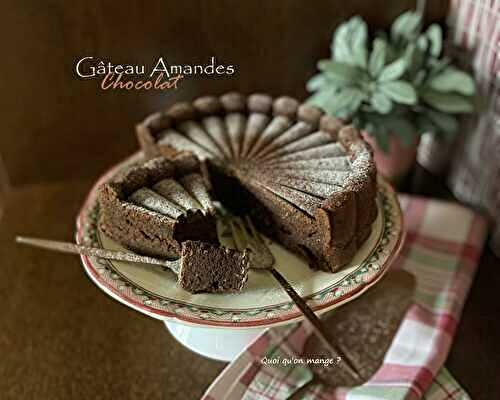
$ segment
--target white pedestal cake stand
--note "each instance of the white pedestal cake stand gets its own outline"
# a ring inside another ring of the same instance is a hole
[[[226,361],[232,360],[254,339],[266,328],[296,322],[302,319],[302,315],[284,291],[267,271],[251,270],[245,290],[237,294],[191,294],[176,286],[176,276],[169,270],[155,266],[105,260],[93,257],[81,256],[83,267],[95,284],[107,294],[122,303],[151,317],[162,320],[170,332],[178,341],[191,350],[206,357]],[[271,249],[276,258],[276,267],[287,279],[317,313],[327,312],[357,297],[381,279],[398,253],[403,241],[402,216],[397,197],[391,186],[379,178],[378,216],[373,226],[371,235],[357,253],[350,264],[337,273],[330,273],[311,270],[304,261],[277,244],[270,242]],[[113,168],[98,181],[90,192],[77,219],[77,233],[76,238],[78,243],[112,249],[123,249],[120,245],[102,234],[97,227],[99,212],[96,196],[98,186],[115,175],[120,169],[135,161],[136,155]],[[225,227],[219,226],[220,239],[224,244],[231,245],[229,235],[223,235]]]

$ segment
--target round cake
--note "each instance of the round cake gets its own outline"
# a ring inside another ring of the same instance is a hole
[[[137,126],[137,135],[146,158],[164,157],[168,159],[180,152],[193,154],[200,163],[200,170],[209,186],[212,197],[221,202],[234,213],[249,215],[261,231],[293,252],[305,257],[312,267],[327,271],[335,271],[349,262],[371,232],[371,226],[377,215],[377,189],[376,170],[371,151],[355,128],[343,125],[338,119],[325,115],[320,109],[287,97],[274,98],[264,94],[254,94],[246,97],[238,93],[229,93],[219,97],[209,96],[201,97],[191,102],[176,103],[166,110],[150,116]]]

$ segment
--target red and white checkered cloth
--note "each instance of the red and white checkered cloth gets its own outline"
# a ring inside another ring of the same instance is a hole
[[[319,384],[312,384],[302,399],[420,399],[466,399],[470,398],[443,367],[470,287],[473,279],[486,234],[486,220],[482,217],[459,204],[408,196],[399,196],[404,213],[407,238],[403,250],[392,268],[401,268],[415,275],[417,283],[413,305],[409,308],[379,371],[364,385],[353,388],[341,388],[331,389]],[[268,330],[257,339],[225,369],[204,395],[203,400],[266,399],[285,399],[312,380],[312,373],[306,366],[280,363],[271,365],[262,362],[263,358],[280,360],[297,358],[310,332],[306,324],[299,323]]]
[[[448,20],[449,31],[447,36],[462,50],[457,55],[466,64],[472,64],[477,85],[477,94],[485,100],[489,98],[489,105],[483,109],[463,127],[463,133],[458,143],[453,144],[454,156],[449,178],[450,185],[456,196],[464,202],[478,206],[488,211],[493,222],[493,232],[491,236],[491,243],[493,251],[500,256],[500,165],[498,161],[500,156],[500,0],[450,0]]]

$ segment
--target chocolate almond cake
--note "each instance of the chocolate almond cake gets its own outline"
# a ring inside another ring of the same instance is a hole
[[[178,281],[181,287],[193,293],[204,292],[236,292],[241,290],[248,279],[249,261],[249,256],[247,251],[241,252],[221,246],[199,241],[191,241],[189,240],[182,243],[182,247],[181,264],[178,277]]]
[[[171,152],[170,159],[163,157],[154,158],[145,163],[131,168],[121,176],[101,186],[99,194],[100,210],[100,228],[105,234],[134,251],[144,254],[169,258],[180,258],[182,251],[182,242],[189,240],[200,240],[210,243],[218,244],[214,207],[199,169],[199,161],[190,154],[183,152],[179,153]]]
[[[177,103],[164,112],[154,114],[137,126],[137,135],[146,157],[169,156],[174,151],[188,151],[205,164],[213,195],[235,213],[252,215],[254,221],[263,232],[292,251],[308,259],[312,267],[334,272],[350,261],[358,249],[368,237],[377,214],[376,197],[377,193],[376,172],[370,149],[353,126],[344,126],[338,119],[324,115],[319,108],[300,103],[291,97],[274,98],[259,93],[246,97],[237,93],[229,93],[219,97],[201,97],[190,103]],[[176,213],[170,206],[155,198],[150,200],[149,207]],[[143,191],[135,196],[140,199],[149,194]],[[172,254],[180,248],[172,245]]]

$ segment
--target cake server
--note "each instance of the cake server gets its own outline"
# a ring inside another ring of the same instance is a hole
[[[236,248],[240,251],[250,249],[251,268],[268,270],[291,298],[311,325],[315,333],[325,347],[333,357],[340,357],[353,377],[357,379],[361,379],[357,369],[346,355],[340,348],[333,345],[331,340],[328,339],[328,334],[322,322],[313,311],[279,271],[274,268],[275,258],[248,216],[244,220],[240,218],[230,218],[229,223]]]
[[[178,275],[181,263],[180,259],[174,260],[165,260],[152,257],[138,255],[132,252],[109,250],[79,245],[73,243],[35,238],[20,236],[16,236],[16,242],[18,243],[60,252],[64,253],[77,254],[113,260],[136,263],[140,263],[163,266],[170,269]]]

